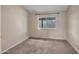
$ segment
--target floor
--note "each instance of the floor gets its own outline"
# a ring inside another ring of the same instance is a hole
[[[66,40],[56,40],[52,39],[54,40],[49,39],[45,40],[46,39],[29,39],[27,40],[26,40],[20,44],[13,48],[4,53],[5,54],[77,54],[77,53]]]

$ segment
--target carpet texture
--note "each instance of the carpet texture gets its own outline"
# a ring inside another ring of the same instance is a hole
[[[76,54],[77,53],[66,40],[51,40],[47,39],[49,40],[45,40],[43,39],[44,40],[40,39],[30,39],[26,40],[20,44],[13,48],[4,53],[5,54]]]

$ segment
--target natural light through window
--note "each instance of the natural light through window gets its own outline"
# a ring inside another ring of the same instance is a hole
[[[49,17],[39,17],[39,28],[45,28],[49,29],[52,28],[56,28],[56,17],[52,17],[48,16]]]

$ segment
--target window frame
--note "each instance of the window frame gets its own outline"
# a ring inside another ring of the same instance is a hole
[[[40,28],[39,25],[39,18],[46,17],[44,18],[51,17],[55,17],[56,18],[56,22],[57,24],[57,19],[56,15],[37,15],[37,17],[38,29],[56,29],[56,25],[55,28]]]

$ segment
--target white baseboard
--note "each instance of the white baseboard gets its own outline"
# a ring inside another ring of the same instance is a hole
[[[78,54],[79,54],[79,50],[78,49],[71,40],[67,40],[71,46],[75,49]]]
[[[3,51],[0,52],[3,53],[7,51],[12,48],[21,43],[25,40],[29,38],[30,37],[26,37],[25,39],[18,42],[7,49]]]
[[[29,38],[38,38],[45,39],[49,39],[53,40],[51,39],[56,40],[65,40],[67,39],[63,39],[61,38],[62,39],[57,38],[53,38],[49,37],[51,38],[47,37],[49,38],[45,37],[38,37],[32,36]]]

